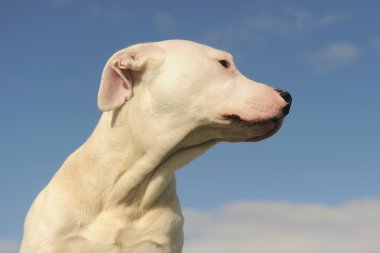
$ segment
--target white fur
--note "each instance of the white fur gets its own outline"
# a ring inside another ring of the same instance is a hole
[[[240,74],[234,65],[231,54],[189,41],[174,40],[135,45],[117,52],[106,65],[99,94],[99,106],[104,112],[95,130],[86,142],[68,158],[49,183],[36,198],[26,218],[21,253],[103,253],[180,253],[183,245],[183,218],[176,192],[174,172],[220,141],[257,141],[274,133],[281,126],[269,120],[275,117],[282,118],[282,108],[287,104],[273,88],[248,79]],[[227,70],[218,61],[223,59],[231,64]],[[231,120],[230,115],[239,115],[241,121]]]

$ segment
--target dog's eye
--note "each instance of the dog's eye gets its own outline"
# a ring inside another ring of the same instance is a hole
[[[219,60],[219,62],[223,67],[227,69],[228,67],[229,69],[230,63],[226,60]]]

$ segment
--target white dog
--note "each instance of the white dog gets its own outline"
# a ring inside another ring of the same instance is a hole
[[[102,76],[97,105],[104,112],[92,135],[80,148],[70,155],[56,174],[35,200],[26,218],[24,236],[21,248],[21,253],[180,253],[183,245],[183,218],[176,192],[175,171],[220,141],[234,142],[262,140],[274,134],[280,127],[284,117],[289,111],[291,100],[290,94],[250,80],[239,73],[234,64],[231,54],[189,41],[173,40],[153,43],[138,44],[116,52],[106,64]]]

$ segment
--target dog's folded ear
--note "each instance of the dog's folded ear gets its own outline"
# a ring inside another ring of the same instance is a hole
[[[125,51],[127,50],[121,50],[113,55],[108,61],[105,66],[102,74],[100,87],[98,95],[98,106],[101,111],[108,111],[113,110],[123,105],[132,95],[132,90],[133,80],[132,76],[131,71],[139,70],[141,67],[141,63],[139,64],[136,59],[136,53]]]
[[[130,48],[126,48],[117,52],[109,59],[104,68],[102,75],[100,87],[98,95],[98,106],[100,110],[104,112],[113,110],[123,105],[132,96],[133,84],[133,77],[132,73],[135,71],[143,71],[150,59],[157,60],[157,52],[160,50],[144,45],[141,45]]]

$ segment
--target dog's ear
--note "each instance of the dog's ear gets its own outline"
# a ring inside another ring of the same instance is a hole
[[[144,58],[139,57],[137,52],[132,51],[127,48],[119,51],[112,56],[108,61],[105,66],[102,74],[100,87],[98,95],[98,106],[101,111],[110,111],[115,109],[123,105],[132,95],[132,90],[133,82],[132,71],[141,71],[146,61]]]

